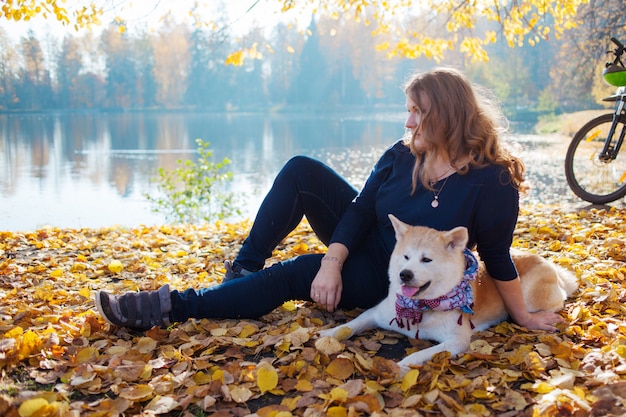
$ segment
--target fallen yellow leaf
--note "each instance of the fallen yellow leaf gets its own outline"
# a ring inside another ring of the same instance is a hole
[[[49,403],[48,401],[42,398],[33,398],[35,399],[30,399],[23,402],[19,407],[18,412],[21,417],[30,417],[37,413],[37,414],[41,414],[42,410],[48,407]]]
[[[257,374],[256,381],[258,386],[262,393],[273,390],[277,386],[278,382],[278,374],[275,368],[270,364],[266,362],[262,362],[257,366],[256,370]]]
[[[411,369],[404,375],[401,386],[401,390],[405,393],[417,383],[417,381],[419,374],[419,370],[417,369]]]
[[[110,262],[108,266],[109,271],[115,274],[117,274],[121,272],[124,268],[123,264],[118,260],[114,260]]]

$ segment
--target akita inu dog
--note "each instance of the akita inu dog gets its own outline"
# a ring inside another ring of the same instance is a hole
[[[398,363],[404,372],[411,366],[422,364],[439,352],[447,351],[454,355],[464,352],[469,349],[473,331],[481,331],[508,318],[507,311],[492,278],[488,274],[484,267],[466,247],[468,233],[466,227],[458,227],[448,231],[438,231],[431,228],[407,225],[389,214],[395,232],[397,241],[390,260],[389,271],[390,286],[388,296],[376,306],[365,311],[354,319],[340,326],[320,331],[320,337],[333,336],[339,339],[345,339],[369,329],[377,327],[395,331],[410,337],[436,341],[440,343],[409,355]],[[573,274],[535,254],[511,250],[511,254],[520,278],[524,298],[529,312],[544,311],[557,312],[563,308],[564,301],[577,290],[578,284]]]

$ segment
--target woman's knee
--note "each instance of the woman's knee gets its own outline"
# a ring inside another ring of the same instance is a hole
[[[324,170],[328,169],[323,163],[313,158],[301,155],[293,157],[287,161],[275,179],[275,183],[284,183],[299,184],[300,187],[304,184],[316,184],[318,181]]]
[[[282,170],[283,172],[296,173],[308,172],[314,169],[317,169],[325,166],[320,161],[310,157],[302,155],[297,155],[288,160],[284,166]]]

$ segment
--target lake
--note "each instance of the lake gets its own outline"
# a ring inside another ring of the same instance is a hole
[[[359,188],[383,150],[404,134],[405,109],[400,108],[371,114],[356,113],[302,114],[257,114],[182,112],[56,113],[0,114],[0,231],[31,231],[47,226],[66,228],[154,225],[167,223],[163,216],[154,212],[145,195],[155,193],[159,167],[170,169],[177,167],[177,160],[195,158],[197,138],[208,141],[216,162],[227,157],[232,161],[228,168],[235,178],[227,186],[241,197],[241,215],[227,220],[235,221],[253,217],[260,202],[277,172],[290,157],[301,154],[322,159]],[[567,142],[562,139],[529,134],[527,125],[513,123],[511,140],[517,146],[528,167],[528,176],[533,187],[527,201],[549,203],[578,201],[567,187],[562,168]]]

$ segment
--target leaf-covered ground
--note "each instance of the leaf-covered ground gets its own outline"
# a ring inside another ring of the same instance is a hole
[[[526,248],[576,272],[582,287],[567,303],[563,313],[569,323],[557,334],[527,330],[507,322],[475,335],[470,352],[454,358],[444,353],[400,379],[394,362],[406,352],[428,346],[428,342],[410,340],[390,332],[372,331],[342,344],[318,344],[314,335],[317,328],[350,318],[359,311],[327,313],[308,303],[290,302],[258,320],[192,320],[172,327],[137,333],[109,326],[94,311],[93,292],[102,288],[117,293],[142,289],[156,289],[167,282],[176,289],[217,285],[223,273],[223,260],[235,256],[250,223],[205,225],[70,230],[44,229],[29,233],[0,232],[0,416],[131,416],[135,415],[200,416],[318,416],[391,416],[420,415],[514,416],[623,415],[626,411],[626,316],[624,279],[626,272],[626,209],[563,211],[553,206],[523,206],[514,246]],[[270,262],[323,249],[304,222],[275,253]]]

